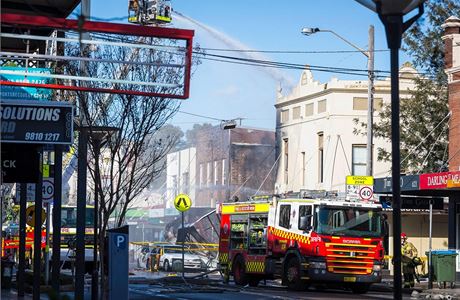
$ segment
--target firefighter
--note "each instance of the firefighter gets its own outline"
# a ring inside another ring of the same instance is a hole
[[[413,260],[418,256],[418,252],[416,248],[412,243],[407,241],[407,236],[405,233],[401,233],[401,241],[402,261],[402,265],[404,280],[404,287],[409,288],[414,287],[415,283],[415,265]]]

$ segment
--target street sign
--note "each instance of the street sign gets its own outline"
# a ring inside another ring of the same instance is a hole
[[[129,239],[129,226],[125,226],[107,230],[108,240],[108,281],[109,285],[108,296],[108,300],[123,299],[128,299],[128,294],[129,254],[129,249],[128,245]]]
[[[346,176],[346,184],[349,185],[373,185],[374,183],[374,181],[373,176]]]
[[[1,124],[1,136],[2,143],[55,144],[62,144],[67,145],[73,143],[73,114],[74,110],[73,105],[66,102],[48,101],[13,101],[15,102],[2,101],[0,106]]]
[[[361,188],[359,192],[360,198],[363,200],[370,200],[372,198],[373,194],[373,190],[372,188],[368,186],[365,186]]]
[[[54,178],[43,178],[42,193],[42,197],[43,201],[51,201],[53,200],[54,192]]]
[[[346,176],[346,198],[349,200],[361,200],[368,201],[373,199],[373,188],[374,180],[372,176]]]
[[[177,210],[181,212],[184,212],[190,209],[192,202],[189,196],[185,194],[180,194],[178,195],[177,195],[174,201],[174,205]]]
[[[35,184],[26,184],[26,201],[29,202],[35,202]],[[19,202],[20,196],[21,198],[20,186],[18,183],[16,186],[16,198]]]
[[[43,178],[42,193],[42,197],[43,203],[49,203],[53,201],[54,195],[54,178]],[[35,184],[32,184],[28,183],[27,186],[27,190],[26,201],[29,202],[35,202]],[[16,185],[16,199],[20,199],[20,190],[19,185]]]
[[[35,225],[35,205],[30,205],[26,210],[26,222],[28,226],[34,227]],[[42,210],[42,214],[41,218],[42,222],[42,226],[46,219],[46,213],[44,209],[42,207],[41,212]]]

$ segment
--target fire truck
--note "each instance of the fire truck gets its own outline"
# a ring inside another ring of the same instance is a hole
[[[68,246],[75,245],[76,239],[77,211],[76,206],[70,206],[64,205],[61,209],[61,229],[60,258],[63,268],[72,268],[72,262],[75,257],[75,250]],[[94,267],[93,249],[94,249],[94,207],[87,205],[86,207],[85,236],[85,271],[91,274]],[[1,255],[4,256],[4,250],[14,253],[17,253],[19,248],[19,228],[16,224],[13,229],[9,229],[6,237],[2,241],[2,251]],[[34,228],[30,226],[26,226],[26,249],[29,250],[33,248],[34,240]],[[50,214],[49,259],[52,257],[52,246],[53,225],[52,214]],[[41,248],[46,248],[46,231],[44,226],[42,232]]]
[[[296,197],[271,197],[246,202],[226,203],[221,204],[218,209],[221,218],[219,244],[219,261],[226,282],[232,274],[236,285],[258,286],[259,280],[281,278],[284,285],[291,289],[300,290],[307,288],[311,284],[338,284],[357,293],[366,293],[371,284],[380,282],[384,251],[382,239],[384,229],[381,204],[354,202],[335,199],[307,199]]]

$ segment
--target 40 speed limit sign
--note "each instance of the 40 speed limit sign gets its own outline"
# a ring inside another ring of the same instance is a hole
[[[54,195],[54,178],[44,178],[43,180],[42,193],[43,201],[45,201],[52,202]]]
[[[373,190],[372,188],[368,186],[363,186],[359,191],[359,195],[362,200],[370,200],[372,198],[373,194]]]

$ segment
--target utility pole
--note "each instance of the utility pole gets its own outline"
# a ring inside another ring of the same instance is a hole
[[[369,31],[368,59],[368,99],[367,132],[367,153],[366,176],[373,176],[373,124],[374,102],[374,26],[370,24]]]

